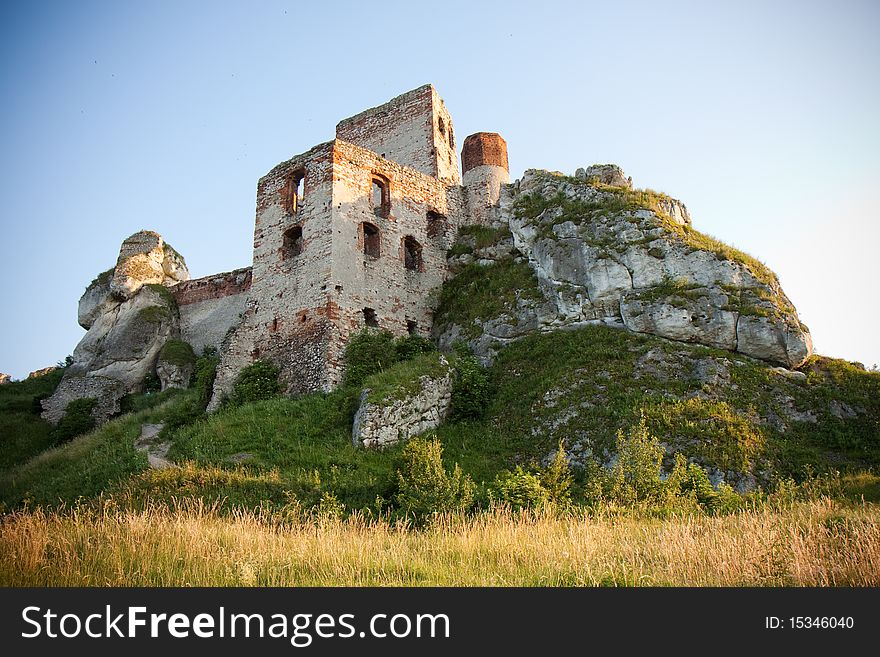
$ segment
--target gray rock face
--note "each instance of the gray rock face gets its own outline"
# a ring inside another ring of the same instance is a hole
[[[161,383],[161,391],[171,388],[177,388],[184,389],[188,387],[194,370],[194,363],[178,363],[163,359],[160,355],[156,363],[156,373]]]
[[[139,391],[145,376],[153,371],[160,351],[167,340],[179,337],[179,314],[173,295],[165,288],[189,277],[184,260],[155,233],[142,230],[123,242],[115,270],[98,276],[81,297],[78,312],[79,323],[88,330],[73,352],[73,364],[68,367],[61,385],[52,397],[44,401],[44,418],[57,423],[70,400],[81,397],[97,397],[96,390],[102,395],[99,399],[114,400],[100,403],[94,415],[101,421],[119,410],[118,401],[124,394]],[[186,374],[167,370],[169,382]]]
[[[590,166],[585,169],[581,168],[576,171],[575,177],[582,180],[594,180],[602,184],[621,187],[632,188],[632,178],[625,175],[623,171],[619,166],[612,164],[596,164]]]
[[[126,392],[122,383],[117,380],[102,376],[72,376],[66,375],[52,396],[41,402],[43,410],[42,417],[55,425],[63,416],[68,404],[75,399],[88,398],[95,398],[97,403],[91,414],[98,423],[103,422],[120,412],[120,400]]]
[[[790,368],[799,366],[812,352],[812,340],[772,272],[755,260],[689,229],[690,217],[682,203],[660,194],[595,186],[590,179],[621,181],[612,170],[600,176],[581,169],[575,179],[530,169],[521,180],[502,189],[498,216],[509,224],[516,252],[528,260],[547,304],[531,302],[518,307],[515,318],[504,316],[482,323],[482,334],[469,344],[485,360],[490,360],[496,347],[529,331],[544,331],[599,322],[622,326],[633,331],[735,351]],[[463,327],[441,325],[435,332],[442,345],[458,338]],[[526,196],[542,210],[535,216],[517,206]]]
[[[352,440],[355,445],[371,448],[391,445],[435,428],[445,419],[448,413],[451,400],[452,384],[452,373],[450,368],[443,376],[433,378],[426,376],[421,377],[419,392],[401,399],[390,400],[387,404],[379,404],[368,401],[370,390],[366,388],[362,393],[360,406],[355,415],[352,432]]]
[[[132,297],[143,285],[152,283],[171,285],[181,281],[189,280],[189,273],[184,259],[154,231],[139,231],[128,238],[122,243],[116,265],[108,287],[115,297],[126,299]]]
[[[177,309],[170,295],[145,286],[133,297],[121,302],[109,300],[104,306],[102,313],[77,346],[73,353],[74,363],[67,369],[71,376],[102,376],[120,381],[128,392],[137,391],[145,376],[153,370],[160,350],[168,339],[179,335]]]

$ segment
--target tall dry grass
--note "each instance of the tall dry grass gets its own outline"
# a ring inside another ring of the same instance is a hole
[[[782,511],[754,510],[721,517],[696,516],[653,519],[602,511],[591,516],[520,515],[500,510],[467,518],[445,518],[423,531],[381,521],[367,522],[359,518],[288,524],[251,511],[224,515],[203,506],[190,505],[175,509],[155,505],[142,511],[81,509],[52,513],[39,510],[12,513],[0,521],[0,584],[22,586],[90,586],[393,585],[461,585],[592,586],[596,585],[775,586],[880,586],[880,509],[871,505],[844,507],[827,500],[800,504]]]

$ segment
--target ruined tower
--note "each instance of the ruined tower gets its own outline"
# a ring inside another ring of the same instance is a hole
[[[331,389],[342,377],[342,355],[349,336],[365,327],[375,327],[396,334],[429,333],[432,322],[429,293],[443,284],[446,274],[446,250],[452,245],[459,225],[466,221],[466,193],[460,185],[452,119],[433,86],[428,84],[338,123],[335,139],[278,165],[258,182],[252,274],[248,302],[240,324],[224,339],[212,406],[217,406],[244,365],[263,358],[280,366],[282,386],[289,393]]]
[[[491,224],[491,209],[498,203],[501,185],[509,182],[509,173],[507,147],[505,140],[498,133],[480,132],[468,136],[464,142],[462,154],[463,184],[467,192],[468,208],[470,216],[469,223],[484,224]]]

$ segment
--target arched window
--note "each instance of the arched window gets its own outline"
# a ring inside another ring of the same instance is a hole
[[[282,204],[287,214],[294,214],[301,207],[303,198],[305,171],[300,169],[293,172],[287,178],[282,194]]]
[[[368,222],[361,223],[361,236],[364,255],[374,258],[379,258],[380,254],[380,235],[378,227]]]
[[[436,237],[443,234],[446,224],[446,217],[437,211],[431,210],[426,212],[426,232],[428,237]]]
[[[388,182],[380,177],[374,176],[372,180],[371,195],[371,203],[374,213],[377,217],[386,218],[390,215],[390,200]]]
[[[406,236],[403,242],[404,260],[405,268],[414,271],[422,271],[422,246],[411,236]]]
[[[364,325],[367,327],[379,327],[378,321],[375,310],[367,307],[363,309]]]
[[[301,254],[303,249],[303,232],[301,226],[295,226],[286,230],[283,235],[282,255],[282,259],[287,259],[295,257]]]

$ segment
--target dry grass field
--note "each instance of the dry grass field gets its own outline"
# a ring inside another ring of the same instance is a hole
[[[36,510],[14,512],[0,520],[0,585],[13,586],[611,586],[880,586],[880,508],[872,504],[841,505],[826,498],[775,510],[764,508],[720,516],[701,515],[654,518],[609,509],[576,515],[517,513],[501,510],[464,517],[443,517],[423,530],[354,516],[347,519],[287,520],[279,516],[247,511],[224,513],[197,503],[172,508],[154,504],[142,510],[85,508],[52,512]]]

